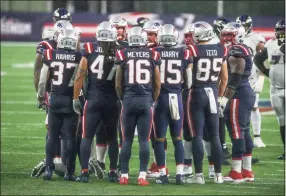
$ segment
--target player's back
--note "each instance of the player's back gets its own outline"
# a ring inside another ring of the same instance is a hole
[[[114,56],[105,56],[104,53],[103,49],[99,44],[99,42],[91,43],[92,42],[88,42],[84,44],[84,48],[82,52],[83,56],[87,57],[88,63],[88,76],[87,95],[87,99],[98,96],[99,94],[102,95],[110,95],[115,97],[116,99],[115,85],[114,87],[115,79],[115,75],[116,69],[114,65]]]
[[[250,77],[253,64],[253,56],[248,46],[244,44],[236,44],[228,47],[227,58],[227,59],[231,56],[238,58],[244,58],[245,60],[245,67],[244,72],[241,79],[240,86],[249,85],[249,77]],[[229,62],[228,64],[228,70],[230,76],[230,71]]]
[[[73,112],[72,106],[73,92],[73,85],[71,82],[75,70],[79,63],[82,55],[78,52],[70,51],[62,49],[52,50],[49,49],[44,52],[43,59],[43,63],[49,67],[50,75],[51,80],[52,78],[52,84],[50,98],[50,105],[49,109],[54,112],[61,113],[69,113]]]
[[[51,95],[60,95],[73,97],[73,87],[70,83],[71,80],[76,68],[78,65],[81,58],[81,53],[62,49],[54,50],[53,50],[47,49],[44,54],[44,59],[45,57],[44,63],[48,65],[49,66],[50,74],[52,81]]]
[[[181,94],[182,90],[182,86],[184,70],[186,69],[189,63],[191,63],[190,59],[190,52],[189,50],[184,48],[184,47],[179,48],[169,47],[159,47],[155,49],[155,50],[159,52],[161,59],[160,71],[161,81],[161,89],[160,94],[166,94],[170,93]]]
[[[220,44],[198,44],[200,45],[193,46],[191,52],[192,50],[193,62],[193,78],[192,87],[195,88],[206,87],[210,87],[217,88],[217,83],[223,60],[227,52],[227,51],[226,47]]]
[[[154,69],[156,65],[161,64],[154,61],[160,61],[159,53],[155,51],[148,48],[127,48],[122,50],[117,53],[119,59],[124,59],[124,63],[123,67],[124,73],[124,83],[123,81],[124,87],[124,97],[141,96],[152,96],[153,90],[153,81]]]

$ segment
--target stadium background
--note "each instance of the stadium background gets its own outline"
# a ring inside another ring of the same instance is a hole
[[[269,82],[266,78],[264,89],[261,95],[262,99],[259,103],[261,111],[264,111],[262,117],[262,137],[268,148],[260,149],[254,149],[254,156],[260,159],[260,163],[254,166],[256,181],[250,184],[235,185],[231,184],[215,185],[207,180],[207,185],[203,186],[161,186],[154,184],[148,187],[140,188],[135,185],[138,165],[138,146],[136,140],[134,143],[132,161],[130,165],[130,170],[134,179],[130,186],[124,187],[109,183],[105,180],[99,182],[93,176],[91,184],[84,185],[64,182],[59,178],[55,177],[53,182],[44,183],[42,179],[31,179],[29,174],[33,166],[44,158],[45,132],[44,122],[45,114],[36,109],[36,96],[33,85],[32,70],[37,42],[41,40],[41,33],[43,29],[52,27],[52,11],[59,7],[65,7],[71,11],[73,24],[82,29],[82,41],[92,41],[97,24],[104,20],[108,20],[113,15],[120,14],[126,18],[130,27],[140,15],[166,23],[172,23],[182,33],[185,26],[193,22],[201,20],[211,23],[219,16],[223,16],[233,21],[238,15],[249,14],[253,19],[254,30],[262,34],[268,39],[274,36],[273,30],[276,22],[280,19],[285,18],[285,1],[131,1],[113,1],[105,0],[101,1],[1,1],[1,194],[89,194],[121,194],[125,195],[144,194],[194,194],[215,195],[222,194],[235,195],[239,194],[248,195],[283,194],[285,190],[285,162],[278,161],[275,157],[282,153],[283,147],[280,140],[277,122],[269,101]],[[167,159],[171,172],[171,183],[174,176],[174,166],[173,149],[170,138],[168,138],[169,144]],[[224,174],[228,171],[229,167],[224,167]],[[204,170],[207,175],[207,161]],[[180,41],[182,42],[183,38],[181,33]]]

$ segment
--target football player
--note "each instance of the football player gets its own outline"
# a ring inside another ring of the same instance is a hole
[[[158,42],[160,47],[154,49],[159,52],[162,62],[160,66],[161,80],[161,89],[154,115],[154,129],[155,143],[154,150],[160,175],[156,180],[156,183],[161,184],[168,184],[168,177],[166,173],[166,169],[164,144],[168,127],[169,127],[175,150],[174,151],[174,155],[176,163],[176,184],[182,184],[182,178],[184,166],[184,149],[182,141],[182,137],[183,119],[184,115],[183,111],[182,94],[182,83],[186,75],[186,70],[191,62],[190,50],[183,48],[174,48],[178,43],[178,38],[179,34],[172,24],[166,24],[158,31]]]
[[[73,112],[72,103],[73,87],[70,83],[75,70],[81,58],[81,54],[79,52],[75,52],[77,45],[78,38],[76,32],[72,29],[65,29],[57,36],[57,50],[49,49],[44,51],[43,58],[43,65],[41,72],[38,88],[38,100],[41,107],[45,107],[45,99],[44,97],[46,88],[46,84],[50,77],[52,80],[52,84],[50,96],[49,115],[48,114],[49,128],[48,137],[46,145],[46,168],[44,178],[44,180],[51,180],[55,165],[54,167],[53,159],[57,150],[57,143],[62,130],[64,131],[61,136],[63,140],[66,140],[66,150],[65,157],[62,157],[63,161],[66,166],[66,172],[64,178],[67,181],[76,181],[76,176],[74,176],[76,155],[76,127],[78,126],[73,125],[74,121],[73,118],[77,119],[77,115]]]
[[[183,120],[183,126],[184,146],[184,177],[192,177],[193,175],[192,162],[192,134],[190,125],[189,125],[187,120]],[[182,96],[184,111],[184,119],[188,119],[189,112],[186,112],[190,106],[189,101],[187,101],[190,86],[189,88],[184,82],[183,85]],[[191,46],[196,44],[193,42],[192,35],[192,24],[189,24],[184,31],[184,42],[186,46],[186,49],[190,49]]]
[[[106,128],[98,131],[106,131],[106,140],[109,144],[108,152],[110,161],[110,170],[108,174],[108,178],[110,182],[118,182],[118,177],[116,171],[117,167],[118,155],[117,128],[117,123],[119,115],[117,102],[117,98],[114,86],[114,76],[116,71],[114,64],[113,55],[110,53],[115,50],[116,40],[117,35],[116,28],[112,26],[110,22],[104,20],[97,28],[96,34],[97,42],[92,43],[88,42],[84,44],[83,56],[78,69],[74,85],[74,110],[80,114],[82,106],[78,98],[85,78],[88,77],[87,94],[83,112],[83,129],[81,147],[80,154],[81,152],[81,175],[78,181],[85,183],[89,182],[88,161],[90,156],[91,144],[101,120]]]
[[[38,92],[38,86],[41,68],[42,68],[43,64],[41,60],[43,54],[45,50],[50,49],[56,49],[57,43],[57,37],[60,32],[65,29],[73,29],[73,28],[69,21],[65,21],[61,22],[56,22],[52,30],[44,30],[42,35],[43,41],[40,42],[37,47],[35,64],[34,65],[34,85],[36,89],[36,92]],[[60,139],[59,139],[57,144],[58,148],[55,158],[55,167],[56,165],[55,171],[57,174],[62,175],[64,174],[65,166],[62,164],[61,159],[61,149],[60,145],[61,145]],[[44,160],[34,167],[31,174],[32,177],[39,177],[45,170],[45,165],[46,163],[45,158]],[[49,106],[49,94],[51,86],[50,80],[47,84],[46,89],[45,97],[46,105]],[[46,127],[48,130],[48,116],[47,114],[46,116],[46,120],[45,121]],[[48,114],[48,108],[47,106],[46,113]]]
[[[153,120],[153,115],[154,105],[159,95],[161,87],[159,65],[161,64],[159,53],[146,47],[147,41],[147,33],[140,27],[133,27],[128,34],[128,43],[130,47],[123,50],[117,51],[116,55],[118,67],[116,73],[116,90],[118,98],[122,101],[122,107],[120,119],[121,120],[123,143],[121,153],[121,173],[120,184],[124,185],[128,184],[129,161],[131,157],[131,151],[136,124],[138,130],[139,150],[140,168],[139,170],[138,185],[145,186],[149,184],[149,183],[146,179],[148,163],[150,155],[149,146],[149,141]]]
[[[228,47],[228,51],[226,59],[228,64],[229,76],[227,87],[223,96],[219,100],[221,115],[224,115],[225,120],[232,144],[232,157],[231,170],[228,175],[224,177],[224,181],[228,181],[240,183],[246,181],[254,181],[254,175],[252,171],[252,150],[254,146],[250,133],[250,121],[251,111],[254,105],[255,99],[255,94],[250,84],[248,79],[251,74],[252,64],[252,54],[247,45],[243,44],[243,39],[245,35],[245,30],[243,26],[235,22],[231,22],[226,25],[225,26],[221,33],[221,41]]]
[[[266,42],[265,47],[261,52],[256,53],[254,60],[255,63],[262,73],[268,77],[271,83],[270,90],[270,96],[272,105],[277,116],[278,122],[280,126],[280,132],[282,141],[285,149],[285,21],[284,19],[277,22],[275,26],[275,38],[271,39]],[[285,152],[277,158],[280,160],[285,160]],[[264,65],[264,62],[268,60],[270,67]]]
[[[206,130],[211,144],[212,156],[215,171],[214,178],[214,183],[223,183],[223,178],[221,173],[222,157],[222,149],[220,144],[218,119],[219,117],[219,111],[217,103],[218,97],[223,95],[225,89],[227,78],[227,63],[222,61],[227,52],[227,48],[221,44],[211,44],[210,42],[213,37],[213,29],[211,25],[205,22],[201,21],[193,24],[192,27],[192,37],[196,45],[190,46],[191,50],[191,56],[193,56],[193,64],[190,65],[193,80],[189,94],[188,101],[190,101],[190,107],[186,112],[190,113],[188,120],[191,128],[193,138],[192,145],[192,150],[195,168],[195,174],[193,178],[187,179],[186,183],[205,184],[202,165],[204,152],[203,143],[203,135]],[[220,79],[219,87],[217,86],[218,79]]]
[[[158,33],[162,26],[159,22],[155,21],[148,21],[144,23],[143,30],[147,32],[147,47],[154,49],[157,47],[158,47],[158,42],[157,37]],[[155,138],[153,128],[151,134],[151,139],[153,151],[153,156],[154,160],[150,166],[150,167],[147,172],[148,173],[147,176],[153,178],[158,178],[160,175],[157,163],[156,158],[154,151],[155,142]],[[165,152],[167,149],[167,141],[166,139],[164,143],[165,147]],[[168,173],[168,169],[166,166],[167,175],[169,175]]]
[[[219,119],[219,129],[221,145],[222,145],[224,158],[223,165],[229,165],[228,159],[232,156],[231,155],[229,152],[225,139],[225,125],[224,118],[220,116]],[[215,44],[220,42],[220,35],[221,31],[224,27],[224,26],[230,22],[228,19],[223,18],[219,18],[215,20],[214,21],[213,27],[215,35],[211,42]]]
[[[263,142],[260,136],[261,130],[261,115],[258,108],[259,96],[263,88],[264,81],[264,77],[263,75],[257,68],[254,63],[253,67],[252,65],[252,70],[250,78],[250,83],[256,95],[256,99],[255,102],[254,107],[251,113],[251,119],[254,136],[254,140],[253,141],[255,146],[259,148],[263,147],[267,147],[266,146]],[[251,48],[253,55],[253,56],[259,51],[263,50],[264,46],[264,44],[266,41],[264,37],[252,31],[253,22],[251,17],[248,15],[242,15],[237,17],[236,22],[242,25],[245,29],[245,33],[244,44]]]

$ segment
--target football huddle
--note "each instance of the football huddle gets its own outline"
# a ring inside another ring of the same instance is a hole
[[[261,138],[261,115],[258,108],[259,96],[263,89],[265,77],[270,80],[270,99],[280,127],[281,139],[285,148],[285,18],[272,25],[276,37],[266,41],[264,37],[252,31],[252,18],[248,15],[238,16],[234,22],[224,18],[215,19],[213,25],[203,21],[198,21],[188,25],[184,32],[184,46],[178,42],[179,32],[172,24],[165,24],[138,16],[137,23],[130,27],[123,16],[114,16],[108,21],[103,21],[98,25],[93,42],[80,43],[81,33],[80,28],[73,26],[71,13],[66,8],[57,8],[53,14],[54,28],[42,31],[42,41],[37,45],[34,69],[34,85],[39,109],[47,112],[45,121],[47,130],[45,151],[46,157],[32,169],[31,177],[36,178],[43,176],[44,180],[51,180],[55,173],[66,181],[88,183],[90,174],[102,180],[106,174],[108,181],[126,186],[129,182],[129,165],[134,137],[138,135],[139,151],[138,186],[149,186],[148,178],[155,178],[156,184],[169,184],[169,172],[166,159],[169,144],[174,146],[175,176],[175,184],[205,184],[203,172],[203,161],[205,152],[208,160],[208,178],[219,184],[226,182],[244,183],[255,181],[252,165],[260,161],[251,155],[255,147],[260,148],[266,147]],[[230,150],[226,145],[226,130],[232,143]],[[222,166],[229,167],[228,174],[222,174]],[[285,161],[285,152],[276,158]],[[166,139],[168,131],[171,137],[172,144]],[[109,158],[109,167],[105,163],[107,154]],[[80,176],[75,174],[80,167]],[[253,134],[249,131],[252,125]],[[77,160],[81,165],[76,167]]]

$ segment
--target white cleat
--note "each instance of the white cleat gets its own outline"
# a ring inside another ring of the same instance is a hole
[[[184,177],[188,177],[192,178],[193,176],[193,171],[192,166],[184,166],[184,168],[183,173]]]
[[[261,138],[262,137],[254,137],[254,146],[260,148],[266,147],[266,146],[263,142]]]
[[[209,177],[208,175],[209,179],[214,179],[215,176],[214,165],[209,165]]]
[[[203,174],[195,174],[193,178],[189,178],[184,181],[185,183],[192,184],[205,184],[205,183],[204,179]]]
[[[223,177],[221,173],[216,173],[214,177],[214,183],[218,184],[222,184],[224,181],[223,182]]]

